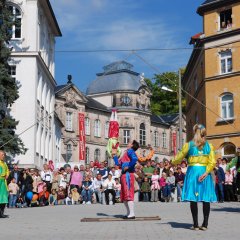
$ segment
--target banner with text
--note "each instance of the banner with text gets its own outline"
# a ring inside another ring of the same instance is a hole
[[[85,135],[85,117],[83,113],[79,113],[79,160],[85,160],[85,140],[86,142]]]

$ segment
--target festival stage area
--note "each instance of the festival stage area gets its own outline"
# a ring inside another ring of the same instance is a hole
[[[131,240],[135,239],[139,240],[156,239],[202,239],[237,239],[239,236],[240,210],[240,203],[235,202],[231,203],[220,203],[212,204],[212,210],[210,216],[209,230],[205,231],[198,231],[188,230],[191,226],[191,217],[188,203],[140,203],[135,206],[136,217],[150,217],[159,216],[161,220],[158,219],[150,221],[117,221],[81,222],[81,219],[88,218],[115,218],[124,214],[124,208],[123,204],[109,205],[101,205],[97,204],[91,205],[60,206],[50,207],[18,209],[7,209],[5,213],[11,216],[7,219],[0,219],[0,229],[1,235],[0,239],[12,239],[25,240],[40,239],[49,240],[66,239],[77,240],[81,239],[88,240],[100,239],[109,240]],[[199,219],[202,219],[202,207],[199,203]]]

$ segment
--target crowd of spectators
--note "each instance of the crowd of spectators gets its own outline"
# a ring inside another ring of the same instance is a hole
[[[83,204],[91,204],[95,203],[106,204],[114,204],[120,202],[121,186],[120,180],[121,174],[121,169],[117,166],[109,167],[107,162],[91,161],[89,165],[74,166],[73,169],[67,164],[59,169],[54,169],[48,164],[44,164],[42,172],[36,169],[19,169],[17,164],[13,166],[8,179],[9,199],[8,208],[16,207],[43,206]],[[138,163],[135,167],[135,182],[134,187],[136,195],[136,201],[155,202],[159,201],[162,202],[181,201],[182,188],[184,183],[184,179],[187,169],[187,162],[185,161],[176,166],[172,166],[170,161],[166,159],[158,163],[153,160],[142,163]],[[227,159],[218,159],[216,167],[212,175],[215,181],[216,191],[219,202],[228,201],[238,201],[237,197],[235,184],[236,170],[233,168],[226,172]]]

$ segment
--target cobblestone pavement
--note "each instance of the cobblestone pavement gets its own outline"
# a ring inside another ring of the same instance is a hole
[[[240,231],[240,203],[235,202],[231,203],[216,203],[211,205],[211,211],[208,231],[194,231],[189,229],[192,224],[189,206],[189,203],[140,203],[135,204],[135,210],[136,216],[155,216],[160,215],[161,221],[147,221],[101,222],[96,222],[92,223],[84,222],[80,222],[80,219],[87,217],[105,217],[125,214],[123,204],[111,205],[101,205],[97,204],[93,205],[61,206],[37,208],[17,209],[7,209],[6,212],[10,217],[7,219],[0,219],[0,239],[8,239],[31,240],[35,239],[52,240],[58,239],[71,240],[79,239],[116,240],[135,239],[139,240],[156,239],[212,239],[238,239]],[[199,220],[202,220],[202,204],[199,204]]]

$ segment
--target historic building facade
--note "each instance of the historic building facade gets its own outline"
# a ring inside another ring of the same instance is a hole
[[[59,165],[67,162],[74,163],[79,162],[79,121],[78,114],[83,112],[85,119],[85,133],[86,137],[85,160],[80,163],[88,163],[89,161],[98,159],[100,161],[109,160],[106,151],[106,147],[108,139],[108,128],[112,109],[117,109],[120,128],[120,141],[122,150],[126,149],[127,143],[131,140],[136,139],[140,144],[142,149],[147,155],[149,143],[155,150],[155,154],[152,159],[159,161],[165,158],[170,159],[178,149],[178,114],[163,116],[153,116],[150,110],[150,101],[151,93],[144,80],[144,76],[132,70],[133,66],[126,62],[122,61],[120,62],[115,62],[103,68],[105,72],[97,74],[97,78],[90,84],[85,95],[73,84],[70,77],[67,84],[56,87],[56,112],[60,119],[65,125],[65,127],[62,132],[62,149],[61,158]],[[183,135],[183,141],[185,141],[185,132]],[[73,104],[72,99],[75,99]]]
[[[194,44],[194,48],[186,69],[183,81],[185,90],[191,94],[194,98],[187,96],[186,114],[188,139],[192,138],[192,127],[196,122],[203,123],[207,129],[207,137],[213,144],[219,156],[230,158],[234,155],[236,147],[239,146],[240,138],[240,117],[239,113],[240,105],[240,90],[238,86],[240,83],[239,74],[240,76],[240,64],[239,60],[240,51],[239,47],[240,37],[240,2],[236,0],[231,0],[227,1],[221,0],[207,0],[198,8],[197,13],[203,17],[203,32],[197,34],[191,38],[191,44]],[[206,105],[206,108],[200,104]],[[198,101],[194,100],[195,97]]]
[[[19,134],[28,129],[21,137],[28,151],[25,155],[21,155],[16,157],[22,167],[41,167],[46,162],[60,158],[61,129],[62,124],[54,113],[55,103],[55,92],[56,82],[54,78],[55,72],[55,62],[54,58],[55,44],[55,37],[60,37],[61,33],[49,0],[12,0],[8,2],[10,10],[18,23],[12,27],[12,39],[10,45],[12,51],[10,65],[10,74],[20,83],[19,93],[19,97],[12,107],[11,112],[15,119],[19,121],[16,133]]]

